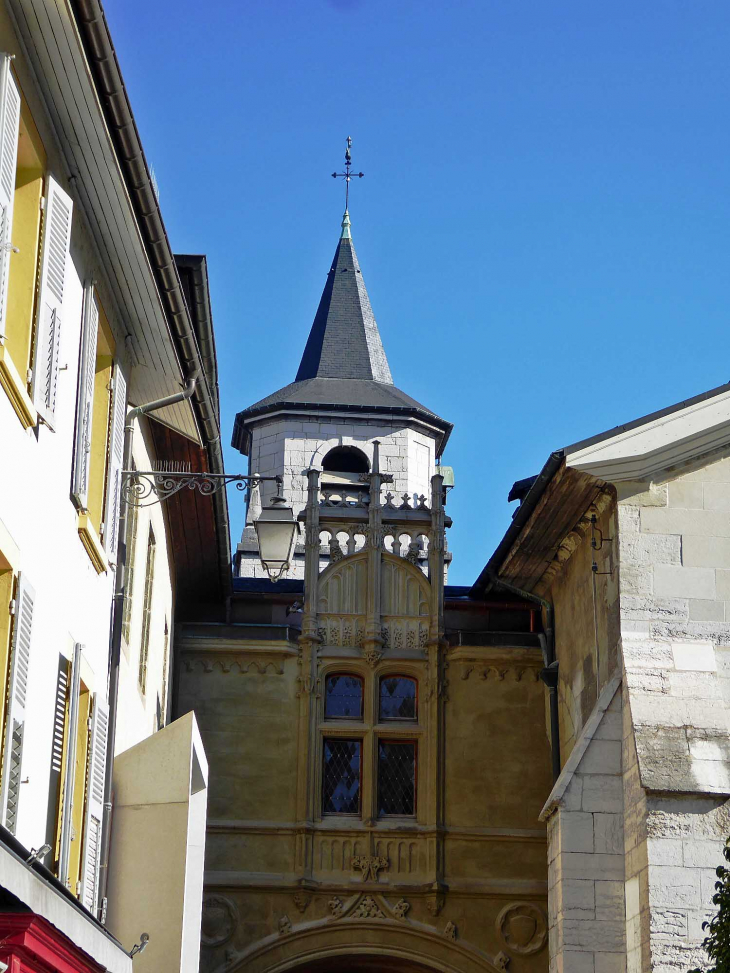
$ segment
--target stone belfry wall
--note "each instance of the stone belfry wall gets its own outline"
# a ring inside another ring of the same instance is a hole
[[[270,419],[256,426],[251,438],[250,472],[266,476],[283,476],[283,494],[297,516],[305,507],[307,499],[307,469],[320,470],[328,453],[339,446],[355,447],[363,452],[372,470],[375,440],[379,442],[379,461],[383,472],[392,478],[390,488],[400,506],[406,496],[411,506],[418,507],[420,497],[430,497],[431,478],[436,471],[436,435],[424,426],[376,418],[370,419],[290,416]],[[243,578],[267,577],[260,563],[253,522],[276,488],[274,483],[263,483],[252,496],[247,513],[247,521],[236,557],[236,575]],[[293,566],[286,577],[303,579],[305,557],[303,537],[297,545]],[[423,548],[419,563],[425,567],[426,554]]]

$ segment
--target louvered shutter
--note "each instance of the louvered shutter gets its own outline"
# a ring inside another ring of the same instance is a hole
[[[123,461],[126,411],[126,381],[118,363],[114,367],[112,399],[112,413],[109,446],[107,492],[103,539],[106,552],[111,559],[115,559],[118,545],[118,533],[121,499],[121,476]]]
[[[82,336],[77,397],[76,432],[74,451],[73,478],[72,493],[78,505],[84,510],[87,506],[93,411],[93,399],[99,319],[99,311],[92,283],[87,283],[84,294]]]
[[[73,823],[72,818],[74,795],[80,692],[80,667],[83,645],[75,642],[70,674],[67,739],[61,802],[58,876],[60,881],[68,887],[69,875],[70,843],[72,839]]]
[[[11,57],[3,53],[0,57],[0,344],[5,339],[4,331],[12,241],[11,242],[12,214],[15,185],[21,102],[19,91],[10,69]]]
[[[14,834],[16,830],[21,781],[30,652],[31,648],[32,626],[35,598],[35,592],[23,574],[19,574],[11,651],[10,673],[7,697],[8,701],[3,754],[2,779],[0,798],[3,825]]]
[[[81,899],[84,906],[96,916],[98,908],[99,870],[100,860],[107,744],[108,736],[108,710],[97,693],[94,697],[90,743],[84,833],[84,843],[81,878]]]
[[[72,200],[61,188],[53,177],[49,175],[46,197],[35,344],[32,387],[35,406],[45,421],[52,425],[55,411],[62,312],[66,265],[70,240],[72,216]]]

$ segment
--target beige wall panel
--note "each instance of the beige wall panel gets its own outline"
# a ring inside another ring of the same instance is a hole
[[[275,665],[268,665],[262,656],[240,654],[249,670],[241,673],[233,658],[226,660],[232,670],[225,673],[217,662],[211,672],[205,672],[203,663],[193,662],[191,671],[183,664],[180,680],[180,712],[194,710],[199,722],[202,736],[211,764],[211,787],[209,799],[209,815],[211,819],[228,818],[273,821],[292,820],[294,813],[295,789],[292,785],[296,769],[297,664],[294,656],[276,663],[284,671],[280,675]]]
[[[600,543],[600,531],[605,539],[601,548],[595,551],[591,546],[592,535],[587,519],[592,511],[587,512],[580,530],[571,535],[571,543],[576,545],[562,571],[555,580],[547,597],[553,602],[555,615],[555,635],[560,663],[559,697],[560,701],[560,734],[561,766],[565,763],[604,685],[618,664],[619,623],[618,575],[616,555],[617,537],[615,506],[612,501],[597,517],[595,539]],[[592,565],[594,556],[599,572],[594,576]]]
[[[449,699],[446,708],[446,760],[448,769],[445,792],[446,824],[450,827],[481,827],[542,828],[537,818],[551,787],[550,751],[545,729],[544,706],[545,687],[537,678],[538,668],[490,667],[487,661],[469,671],[470,663],[453,664],[450,668]],[[529,755],[530,773],[525,773],[525,755]]]

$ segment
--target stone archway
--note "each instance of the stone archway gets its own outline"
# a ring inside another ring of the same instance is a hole
[[[241,953],[231,957],[225,967],[225,973],[501,973],[492,959],[466,942],[453,940],[434,927],[418,922],[385,918],[379,919],[346,919],[302,923],[277,936],[270,936]]]

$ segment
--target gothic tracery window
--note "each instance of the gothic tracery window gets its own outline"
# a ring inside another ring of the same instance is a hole
[[[331,672],[325,676],[322,733],[322,814],[373,815],[380,817],[412,817],[416,815],[418,738],[422,732],[418,724],[418,686],[415,678],[392,673],[375,678],[344,672]],[[333,721],[342,721],[343,725],[335,731],[332,726]]]

